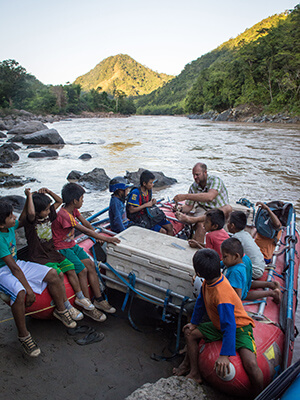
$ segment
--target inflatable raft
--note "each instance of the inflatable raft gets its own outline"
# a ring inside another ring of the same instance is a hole
[[[117,289],[126,293],[133,292],[141,298],[161,306],[164,310],[168,308],[180,312],[184,303],[193,296],[190,281],[193,275],[192,258],[195,250],[190,248],[186,241],[140,228],[133,227],[119,234],[122,244],[117,246],[111,245],[107,246],[108,262],[102,249],[97,253],[97,246],[94,241],[85,236],[79,236],[77,242],[95,261],[97,265],[101,262],[102,277],[106,282],[107,286]],[[263,372],[265,387],[285,369],[291,364],[294,340],[295,326],[294,316],[296,311],[297,298],[297,281],[299,266],[300,246],[299,235],[296,229],[294,212],[293,217],[289,226],[284,230],[271,265],[265,272],[261,280],[276,280],[280,283],[283,293],[283,298],[279,307],[269,297],[259,302],[249,303],[243,303],[246,309],[255,321],[254,335],[257,347],[257,356],[258,364]],[[216,375],[214,368],[214,363],[220,352],[221,342],[208,343],[199,343],[199,366],[201,373],[206,381],[227,394],[246,397],[249,392],[250,382],[244,370],[239,356],[231,357],[231,373],[223,379]],[[31,307],[26,310],[33,318],[51,318],[54,306],[51,298],[46,288]],[[107,218],[93,222],[97,218],[106,212],[107,208],[89,218],[93,225],[106,235],[114,235],[109,229],[109,222]],[[166,204],[162,208],[172,223],[177,236],[184,238],[185,234],[182,230],[183,224],[177,221],[170,205]],[[74,293],[66,277],[65,279],[67,296],[72,304],[74,297]],[[155,241],[157,250],[152,255],[145,244],[150,239]],[[131,235],[130,229],[140,229],[142,233]],[[135,239],[141,237],[139,246]],[[147,237],[143,238],[144,233]]]

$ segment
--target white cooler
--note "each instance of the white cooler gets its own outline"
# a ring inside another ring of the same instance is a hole
[[[132,271],[137,279],[135,288],[155,297],[164,300],[166,297],[166,289],[171,290],[172,297],[171,302],[176,305],[180,305],[183,297],[186,296],[193,298],[192,278],[195,273],[192,264],[192,258],[196,251],[189,246],[187,241],[142,228],[133,226],[115,236],[122,241],[117,245],[107,244],[107,261],[111,266],[125,277]],[[114,282],[107,280],[107,286],[123,291],[127,290],[126,286],[121,286]],[[108,269],[105,275],[119,281],[115,274]],[[165,290],[159,290],[160,287]]]

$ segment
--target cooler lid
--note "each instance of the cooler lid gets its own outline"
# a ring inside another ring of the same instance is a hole
[[[107,243],[107,253],[122,256],[122,254],[128,256],[135,255],[147,259],[150,263],[168,268],[187,269],[191,276],[194,274],[192,259],[197,249],[194,249],[190,247],[187,241],[143,228],[135,226],[133,226],[116,235],[121,241],[117,246]]]

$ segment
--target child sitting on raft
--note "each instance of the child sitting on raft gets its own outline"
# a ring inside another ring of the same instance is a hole
[[[57,218],[56,210],[62,203],[62,199],[50,190],[46,188],[42,188],[37,192],[32,194],[29,189],[24,190],[27,198],[24,210],[24,222],[25,233],[28,245],[28,257],[30,261],[45,265],[56,270],[58,275],[62,281],[64,293],[64,304],[69,311],[72,318],[77,321],[82,319],[83,315],[80,311],[73,307],[67,298],[64,283],[64,274],[66,274],[75,294],[77,304],[84,308],[90,309],[91,303],[89,299],[85,298],[81,290],[78,278],[73,264],[61,254],[55,250],[52,236],[51,223]],[[86,269],[79,273],[86,277]],[[50,195],[54,201],[54,204],[51,203]]]
[[[280,286],[278,282],[274,281],[270,282],[252,280],[252,267],[250,258],[244,255],[243,247],[239,239],[233,237],[224,241],[221,246],[222,256],[223,260],[221,264],[224,263],[225,267],[223,273],[229,281],[231,285],[242,300],[248,300],[252,301],[266,297],[272,297],[273,301],[277,304],[280,302],[281,296]],[[262,289],[260,290],[249,290],[251,289]],[[261,290],[267,288],[270,290]]]
[[[128,227],[129,222],[127,218],[126,212],[125,201],[129,188],[132,186],[125,177],[118,176],[114,178],[109,182],[109,191],[113,193],[110,200],[109,209],[109,213],[110,227],[112,231],[116,233],[120,233]]]
[[[219,255],[214,250],[208,249],[201,249],[196,252],[193,258],[193,265],[197,276],[201,277],[205,279],[202,286],[200,295],[198,296],[192,317],[191,322],[184,326],[183,330],[187,344],[187,352],[183,361],[178,368],[173,368],[173,373],[178,376],[186,375],[201,385],[202,379],[199,369],[198,362],[199,352],[198,343],[201,338],[210,341],[215,341],[222,340],[222,346],[220,354],[215,363],[215,369],[217,374],[222,377],[226,376],[229,372],[230,356],[236,356],[236,349],[239,353],[245,370],[249,378],[253,392],[253,396],[261,392],[263,388],[263,376],[262,372],[258,366],[256,358],[256,348],[253,333],[254,322],[247,314],[239,297],[232,287],[227,279],[221,272]],[[211,322],[199,323],[206,309]]]
[[[148,228],[149,219],[146,213],[146,208],[154,206],[156,203],[156,199],[152,198],[152,190],[154,182],[155,176],[151,171],[146,170],[141,173],[140,179],[140,184],[139,188],[133,188],[129,194],[126,207],[127,211],[127,217],[136,225]],[[162,220],[153,226],[150,227],[151,230],[162,233],[174,236],[172,224],[163,217]]]
[[[235,211],[230,214],[229,219],[227,226],[228,231],[234,235],[232,237],[238,238],[241,243],[243,247],[244,252],[250,259],[252,263],[252,278],[256,279],[260,278],[263,274],[266,266],[263,255],[260,249],[252,237],[249,232],[245,231],[247,220],[246,214],[242,211]]]
[[[264,236],[257,232],[255,238],[255,242],[259,247],[264,257],[265,263],[267,264],[271,263],[277,240],[279,240],[281,234],[280,229],[282,225],[279,219],[272,211],[267,205],[261,202],[257,202],[256,205],[267,211],[270,217],[271,222],[275,230],[278,231],[277,236],[276,238],[268,238]]]
[[[49,291],[53,299],[56,306],[52,315],[61,321],[67,328],[75,328],[77,324],[72,319],[69,312],[64,305],[63,296],[64,296],[60,280],[55,270],[44,265],[40,265],[32,262],[28,262],[21,260],[17,260],[15,230],[22,226],[22,218],[18,222],[13,212],[13,208],[11,204],[0,199],[0,290],[10,297],[10,305],[18,333],[18,338],[22,346],[25,353],[32,357],[36,357],[42,352],[33,339],[26,326],[25,313],[25,307],[29,307],[34,303],[36,298],[35,293],[41,294],[47,286]]]
[[[197,241],[193,239],[189,240],[189,245],[194,248],[209,248],[215,250],[218,254],[220,258],[222,257],[221,250],[221,243],[225,240],[229,238],[228,233],[223,229],[225,222],[225,216],[223,211],[219,209],[215,208],[210,210],[205,213],[204,228],[206,232],[205,238],[206,244]]]
[[[121,242],[117,237],[108,237],[100,233],[95,232],[94,227],[80,214],[79,209],[82,207],[85,190],[79,185],[75,183],[67,183],[62,190],[62,195],[63,205],[57,214],[57,218],[52,223],[52,230],[54,246],[61,254],[74,264],[76,273],[77,273],[82,291],[85,297],[90,299],[88,285],[88,281],[94,294],[95,298],[91,309],[83,309],[82,312],[89,317],[99,322],[106,321],[106,315],[100,311],[108,313],[115,313],[116,309],[109,304],[102,295],[96,270],[94,264],[85,251],[75,243],[75,229],[99,241],[105,241],[114,244]],[[78,274],[86,268],[87,270],[87,280]],[[78,304],[75,299],[75,303]]]

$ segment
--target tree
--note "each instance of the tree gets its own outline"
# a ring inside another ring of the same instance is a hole
[[[19,103],[26,98],[26,71],[17,61],[11,59],[0,62],[0,106],[5,107],[12,107],[15,102]]]

